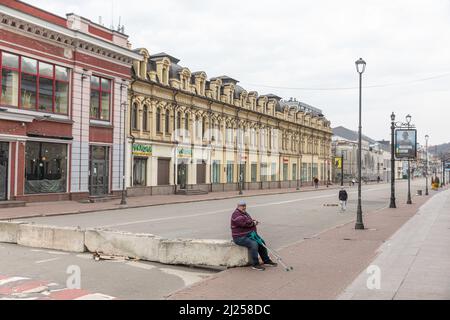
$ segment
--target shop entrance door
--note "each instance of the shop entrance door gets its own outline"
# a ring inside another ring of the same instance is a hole
[[[180,189],[186,189],[187,179],[187,173],[188,167],[187,169],[187,164],[183,163],[179,163],[178,166],[178,184],[180,187]]]
[[[5,142],[0,142],[0,201],[7,200],[8,188],[8,173],[9,143]]]
[[[89,188],[91,196],[102,196],[108,194],[109,176],[109,148],[102,146],[90,146],[90,169]]]

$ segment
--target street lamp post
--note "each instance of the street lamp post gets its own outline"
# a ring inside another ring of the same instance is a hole
[[[411,162],[409,157],[408,160],[408,193],[407,204],[412,204],[411,193],[411,171],[410,164]],[[406,117],[406,119],[408,130],[410,129],[411,117],[412,116],[408,114]]]
[[[389,208],[396,208],[395,189],[395,175],[396,171],[395,162],[395,127],[396,129],[395,120],[395,116],[394,112],[392,112],[391,117],[391,193],[390,204]]]
[[[342,151],[341,156],[341,186],[344,186],[344,151]]]
[[[359,230],[363,230],[364,228],[363,220],[362,216],[361,193],[361,175],[362,171],[361,168],[362,162],[361,164],[362,156],[362,119],[361,115],[362,111],[362,74],[365,72],[366,62],[361,58],[355,62],[356,68],[359,75],[359,125],[358,144],[359,148],[358,153],[358,195],[357,216],[357,220],[355,225],[355,229]]]
[[[426,183],[425,195],[427,196],[429,195],[428,182],[428,145],[429,135],[427,135],[425,136],[426,142],[426,165],[425,167]]]

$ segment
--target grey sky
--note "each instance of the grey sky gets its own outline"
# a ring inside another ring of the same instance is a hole
[[[354,1],[312,0],[308,1],[230,0],[226,1],[208,0],[79,0],[75,1],[55,0],[25,0],[29,3],[60,15],[73,12],[97,22],[100,15],[105,26],[111,26],[112,10],[116,26],[120,16],[134,48],[147,47],[151,53],[166,52],[180,59],[180,64],[194,71],[203,70],[210,77],[226,74],[240,81],[247,90],[257,90],[260,94],[273,93],[286,98],[293,97],[322,109],[333,126],[342,125],[357,131],[358,109],[358,90],[299,90],[286,88],[335,88],[358,87],[358,80],[354,62],[360,57],[366,59],[367,65],[363,80],[364,85],[397,84],[385,87],[367,88],[363,90],[363,133],[375,139],[389,139],[389,116],[393,110],[402,121],[409,112],[418,129],[418,141],[423,144],[425,134],[430,134],[430,144],[449,142],[450,102],[450,2],[442,0],[376,0]],[[444,75],[428,81],[410,81]]]

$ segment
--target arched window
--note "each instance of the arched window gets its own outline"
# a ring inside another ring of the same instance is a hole
[[[206,118],[204,117],[202,117],[202,140],[205,136],[206,124]]]
[[[133,130],[137,130],[138,128],[138,119],[137,121],[138,115],[138,107],[136,103],[134,103],[131,110],[131,126]]]
[[[184,126],[187,133],[188,135],[189,133],[189,115],[187,114],[185,114],[185,124]]]
[[[161,109],[158,107],[156,110],[156,130],[157,132],[161,132]]]
[[[170,112],[167,108],[165,114],[165,133],[169,134],[170,126]]]
[[[148,106],[146,105],[144,105],[143,110],[143,121],[142,119],[143,124],[142,124],[144,132],[145,131],[149,131],[148,128]]]
[[[177,112],[177,129],[180,130],[181,128],[181,112]]]
[[[196,115],[195,118],[195,136],[196,138],[200,138],[200,119],[198,115]]]

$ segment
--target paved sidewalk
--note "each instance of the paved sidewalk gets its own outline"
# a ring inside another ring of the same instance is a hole
[[[117,199],[105,202],[89,203],[83,203],[75,201],[64,201],[28,203],[26,207],[10,208],[0,209],[0,220],[27,218],[34,217],[73,214],[122,209],[143,207],[160,205],[178,203],[186,203],[204,201],[229,199],[278,194],[298,192],[316,191],[339,188],[339,185],[330,185],[329,187],[321,186],[317,189],[311,186],[302,186],[299,191],[295,188],[283,189],[248,190],[244,190],[242,195],[238,195],[238,191],[224,192],[216,192],[203,195],[160,195],[131,197],[127,198],[127,205],[120,205],[121,200]]]
[[[331,229],[313,237],[279,250],[280,254],[288,264],[293,266],[294,270],[286,273],[281,266],[277,268],[268,268],[263,272],[259,272],[246,268],[237,268],[224,271],[204,281],[169,295],[167,299],[244,299],[259,299],[263,300],[278,299],[336,299],[376,257],[378,248],[396,232],[407,221],[416,214],[420,207],[437,192],[433,192],[427,197],[414,196],[413,205],[399,204],[397,209],[384,209],[374,212],[364,214],[364,223],[367,230],[355,230],[353,222]]]
[[[345,291],[339,298],[344,299],[381,299],[385,300],[426,299],[450,299],[450,189],[439,194],[421,208],[418,214],[410,220],[387,242],[380,249],[380,254],[371,264],[379,268],[379,288],[376,288],[377,280],[364,271]],[[371,289],[367,287],[367,281]]]

